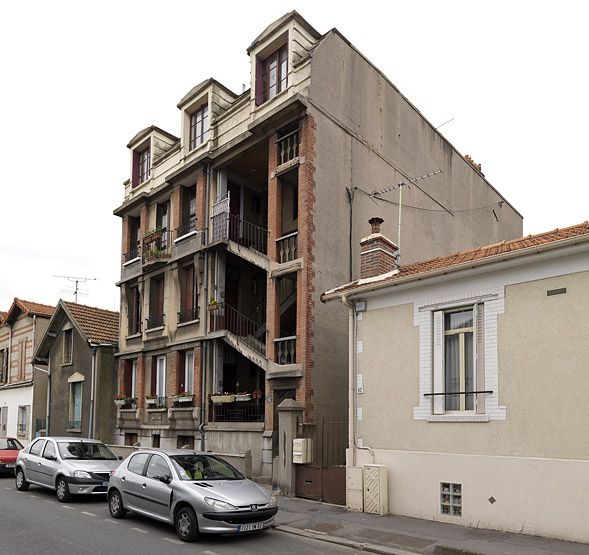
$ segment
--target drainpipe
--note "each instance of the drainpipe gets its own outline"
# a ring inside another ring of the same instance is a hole
[[[205,225],[203,229],[204,236],[203,238],[205,246],[204,257],[204,299],[208,304],[209,256],[208,246],[209,212],[209,199],[210,191],[211,171],[210,164],[206,163],[205,212]],[[201,358],[201,395],[200,420],[199,428],[200,436],[200,450],[205,452],[205,413],[206,391],[206,368],[208,357],[208,340],[202,341]],[[205,313],[204,326],[204,335],[206,338],[208,331],[208,313]]]
[[[90,401],[89,424],[89,437],[94,440],[95,414],[95,385],[96,363],[96,346],[91,344],[92,352],[91,375],[91,386]]]
[[[51,356],[48,357],[47,372],[47,377],[48,381],[47,390],[46,415],[46,435],[49,436],[50,417],[51,395]]]

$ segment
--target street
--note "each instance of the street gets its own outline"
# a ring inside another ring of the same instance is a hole
[[[110,518],[105,497],[79,497],[64,505],[58,502],[53,491],[33,486],[26,492],[18,492],[14,485],[14,477],[0,477],[0,553],[8,555],[34,555],[44,553],[60,554],[65,553],[93,554],[120,553],[145,555],[189,551],[210,555],[235,553],[256,555],[298,553],[352,554],[355,550],[288,534],[271,529],[263,533],[238,537],[204,536],[196,543],[189,544],[178,541],[173,527],[130,513],[123,519],[118,521]]]

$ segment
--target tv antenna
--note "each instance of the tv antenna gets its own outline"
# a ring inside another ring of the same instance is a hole
[[[74,302],[77,303],[78,301],[78,294],[83,294],[79,289],[79,283],[85,283],[89,281],[96,281],[98,278],[86,277],[73,276],[59,275],[53,275],[53,277],[66,279],[70,282],[75,283],[73,292],[74,296]]]
[[[398,189],[399,191],[399,201],[398,224],[398,234],[397,241],[398,253],[397,262],[400,266],[401,240],[402,207],[402,202],[403,188],[410,185],[442,173],[441,168],[409,180],[399,182],[398,184],[388,187],[380,191],[373,191],[370,196],[373,198],[378,198],[382,195],[393,190]]]

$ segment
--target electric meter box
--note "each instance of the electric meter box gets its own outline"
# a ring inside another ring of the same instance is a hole
[[[293,451],[293,464],[303,464],[312,462],[312,438],[294,438],[292,447]]]

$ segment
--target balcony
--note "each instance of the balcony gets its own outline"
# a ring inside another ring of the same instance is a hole
[[[175,238],[172,244],[172,250],[171,255],[172,259],[180,258],[194,253],[203,248],[204,233],[196,229],[196,218],[191,218],[187,223],[177,228],[174,233]]]
[[[249,401],[239,401],[219,403],[215,403],[211,400],[209,400],[208,414],[209,422],[264,422],[264,399],[262,395],[257,398],[248,400]]]
[[[142,261],[143,265],[154,264],[161,262],[167,262],[171,255],[170,240],[170,232],[166,230],[157,230],[150,233],[143,238],[142,245]]]
[[[146,331],[163,327],[164,326],[165,316],[164,314],[157,314],[149,317],[146,321]]]
[[[296,336],[286,337],[276,338],[274,341],[276,357],[275,360],[279,365],[296,364]]]
[[[138,276],[141,272],[141,251],[138,245],[137,248],[131,249],[122,255],[121,281],[125,281]]]
[[[298,258],[298,231],[296,231],[281,237],[276,240],[278,257],[278,263],[284,263],[292,261]]]
[[[212,230],[212,242],[230,240],[240,245],[258,252],[259,254],[267,255],[268,232],[266,228],[253,224],[231,214],[227,211],[223,211],[211,218]]]
[[[178,317],[177,324],[181,324],[199,320],[199,307],[193,307],[195,308],[188,309],[177,313]]]
[[[190,217],[187,223],[180,226],[176,229],[175,234],[176,239],[180,238],[196,230],[196,226],[197,218],[195,217]]]
[[[297,160],[299,155],[299,130],[297,129],[281,137],[277,140],[278,152],[278,165],[279,167],[289,162]]]
[[[225,330],[236,336],[238,340],[247,346],[251,349],[264,356],[266,355],[266,332],[264,327],[251,320],[231,306],[225,303],[218,303],[210,308],[210,328],[212,332]]]

